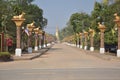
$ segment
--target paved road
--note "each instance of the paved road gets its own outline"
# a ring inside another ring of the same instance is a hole
[[[91,55],[86,54],[85,52],[75,48],[62,44],[55,44],[47,53],[43,55],[39,58],[34,59],[34,60],[21,61],[17,61],[2,63],[0,63],[0,80],[120,80],[120,61],[116,60],[112,61],[105,60]]]

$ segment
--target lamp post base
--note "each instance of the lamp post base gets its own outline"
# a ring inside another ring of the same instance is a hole
[[[52,44],[48,43],[47,46],[50,46]]]
[[[42,47],[43,46],[39,45],[39,49],[42,49]]]
[[[75,43],[74,45],[73,43],[73,47],[76,47]]]
[[[105,53],[105,49],[104,48],[100,48],[100,53],[103,54]]]
[[[117,52],[117,57],[120,57],[120,49],[118,49]]]
[[[28,47],[28,53],[32,53],[32,47]]]
[[[82,45],[80,45],[80,49],[82,49]]]
[[[44,43],[43,47],[45,48],[46,46]]]
[[[37,51],[38,51],[38,47],[36,45],[34,50]]]
[[[22,51],[21,48],[16,48],[15,52],[15,56],[21,56]]]
[[[90,47],[90,51],[94,51],[94,47]]]
[[[79,48],[79,45],[76,46]]]
[[[87,46],[84,46],[84,50],[87,50]]]

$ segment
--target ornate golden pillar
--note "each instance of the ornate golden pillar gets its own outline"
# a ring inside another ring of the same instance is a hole
[[[79,33],[80,37],[80,48],[82,49],[83,46],[82,45],[83,41],[82,43],[82,33]]]
[[[100,41],[101,39],[100,46],[100,53],[103,53],[101,54],[105,53],[104,42],[104,34],[106,27],[102,24],[98,23],[99,26],[98,27],[100,31]]]
[[[115,18],[114,22],[117,24],[118,28],[118,48],[117,53],[117,57],[120,57],[120,15],[119,17],[117,13],[114,14]]]
[[[90,51],[94,51],[94,30],[93,29],[89,29],[90,37],[90,47],[91,45],[90,50]]]
[[[38,38],[39,28],[35,28],[34,30],[35,34],[35,46],[34,50],[37,51],[38,51]]]
[[[84,50],[87,50],[87,42],[88,32],[84,31],[85,43]]]
[[[42,39],[41,41],[43,31],[41,30],[40,29],[38,33],[39,37],[39,41],[40,39],[39,43],[39,47],[41,50],[42,47],[42,43],[41,45],[42,41],[41,43]]]
[[[28,30],[29,32],[28,45],[28,53],[32,53],[32,33],[34,26],[35,28],[34,24],[34,20],[32,23],[28,24],[27,25]]]
[[[80,34],[76,33],[76,47],[80,48],[78,47],[80,46],[79,43],[79,35]]]
[[[20,29],[23,22],[24,21],[25,21],[24,15],[26,14],[23,12],[22,13],[22,14],[18,16],[13,16],[12,20],[14,21],[17,27],[16,32],[17,33],[16,36],[17,34],[16,43],[17,41],[16,46],[15,55],[17,56],[21,56],[22,51],[21,48],[20,44],[21,42],[21,36]]]

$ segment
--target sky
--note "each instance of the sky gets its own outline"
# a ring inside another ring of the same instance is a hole
[[[60,29],[58,30],[64,29],[62,28],[66,27],[66,25],[69,20],[71,15],[77,12],[84,12],[90,14],[94,7],[94,2],[96,1],[100,2],[103,0],[36,0],[32,3],[38,5],[43,11],[43,17],[45,17],[48,21],[48,23],[45,29],[44,29],[47,33],[54,34],[55,34],[56,28],[57,27]]]

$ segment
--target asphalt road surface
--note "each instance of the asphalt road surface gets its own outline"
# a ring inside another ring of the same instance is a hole
[[[3,62],[0,63],[0,80],[120,80],[120,61],[118,60],[114,60],[112,61],[106,60],[96,57],[95,56],[86,54],[83,50],[78,49],[62,44],[55,44],[49,51],[40,57],[32,60],[22,61]]]

